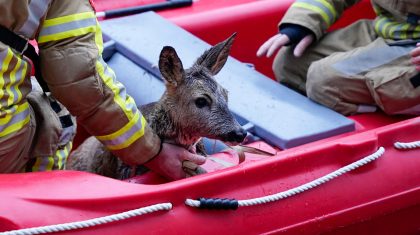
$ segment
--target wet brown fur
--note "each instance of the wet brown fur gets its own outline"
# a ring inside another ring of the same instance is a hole
[[[189,149],[197,147],[198,152],[204,152],[203,145],[192,146],[203,137],[228,141],[228,132],[242,129],[230,112],[227,105],[228,97],[227,91],[217,83],[213,76],[219,72],[226,62],[235,34],[203,53],[191,68],[184,70],[182,63],[173,47],[166,46],[162,49],[159,60],[159,67],[166,86],[166,90],[158,102],[139,107],[151,128],[165,141],[177,144]],[[68,169],[86,171],[114,178],[122,178],[124,165],[119,159],[115,157],[94,137],[90,137],[76,150],[71,155],[68,162]],[[203,98],[208,105],[199,108],[197,103],[203,103]]]

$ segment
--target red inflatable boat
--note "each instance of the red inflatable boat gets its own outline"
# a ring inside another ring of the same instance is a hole
[[[169,183],[151,173],[125,182],[83,172],[62,171],[0,175],[0,234],[34,234],[59,232],[65,234],[286,234],[420,234],[420,117],[396,116],[391,117],[381,113],[350,116],[356,124],[356,130],[284,150],[274,147],[263,141],[256,141],[249,145],[274,154],[272,157],[246,153],[246,161],[238,165],[236,157],[231,152],[216,153],[210,157],[234,165],[223,169],[214,161],[208,161],[205,166],[209,173]],[[256,70],[273,79],[271,59],[256,58],[255,53],[260,45],[269,37],[276,33],[276,25],[293,0],[199,0],[188,6],[158,12],[158,14],[211,44],[224,40],[228,32],[238,32],[238,37],[233,48],[232,56],[243,62],[255,64]],[[364,0],[348,11],[333,27],[339,28],[361,18],[372,18],[373,14],[369,1]],[[105,11],[117,8],[156,3],[152,0],[127,0],[123,1],[105,0],[96,0],[96,11]],[[79,144],[86,136],[81,129],[74,145]]]

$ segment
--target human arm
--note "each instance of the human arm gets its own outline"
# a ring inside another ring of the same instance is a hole
[[[154,157],[159,152],[160,139],[152,130],[141,113],[137,108],[133,98],[127,94],[125,88],[116,78],[115,74],[101,57],[103,47],[101,30],[89,1],[59,0],[61,1],[53,1],[48,11],[46,18],[41,24],[37,39],[40,51],[41,68],[44,78],[53,94],[73,115],[77,117],[78,123],[94,136],[115,155],[129,165],[136,165],[144,163]]]
[[[294,55],[298,57],[301,56],[308,46],[313,42],[320,39],[327,30],[341,15],[344,10],[358,2],[360,0],[344,0],[340,1],[326,0],[299,0],[292,4],[279,24],[279,34],[275,35],[263,43],[257,52],[257,56],[261,56],[265,54],[269,57],[275,52],[283,46],[291,45],[296,46],[294,49]]]

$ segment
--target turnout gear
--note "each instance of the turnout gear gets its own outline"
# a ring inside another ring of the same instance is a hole
[[[305,27],[313,32],[317,41],[306,50],[303,57],[297,58],[293,56],[293,48],[283,47],[277,55],[273,64],[273,71],[280,82],[308,96],[308,97],[345,115],[374,110],[366,107],[375,105],[380,107],[383,111],[389,114],[405,114],[420,115],[420,87],[415,85],[419,79],[418,72],[410,60],[410,51],[414,49],[420,37],[420,6],[417,0],[398,1],[372,0],[372,5],[377,15],[375,20],[360,20],[345,28],[327,33],[327,29],[340,17],[344,10],[357,3],[357,0],[343,0],[339,1],[325,0],[297,0],[289,9],[280,23],[279,27],[292,24]]]
[[[110,150],[128,164],[141,164],[149,160],[159,152],[160,139],[148,126],[133,99],[127,94],[123,85],[117,81],[114,73],[101,58],[103,48],[101,31],[89,0],[76,1],[70,0],[0,0],[0,25],[27,40],[35,39],[38,43],[41,72],[53,96],[63,104],[57,114],[53,109],[52,98],[38,91],[33,91],[30,79],[31,64],[29,59],[5,43],[0,42],[0,84],[1,88],[0,105],[0,172],[22,172],[22,171],[63,169],[66,158],[71,148],[71,140],[73,136],[63,125],[66,121],[58,116],[66,116],[66,107],[71,114],[77,117],[79,123],[91,134],[95,136]]]

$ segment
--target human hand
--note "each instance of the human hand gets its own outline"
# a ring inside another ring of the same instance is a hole
[[[155,157],[144,165],[152,170],[168,179],[173,180],[181,179],[187,177],[187,173],[185,171],[191,170],[193,166],[201,165],[205,163],[206,159],[204,156],[193,154],[188,151],[184,148],[173,144],[163,143],[161,153]]]
[[[411,61],[415,66],[418,71],[420,71],[420,43],[417,43],[416,48],[412,50],[410,54],[411,54]]]
[[[284,34],[276,34],[261,45],[257,52],[257,56],[260,57],[265,54],[268,57],[272,56],[274,52],[278,51],[280,48],[284,46],[290,42],[290,40],[288,36]],[[313,42],[314,38],[315,37],[311,34],[310,34],[306,36],[300,41],[299,42],[294,49],[294,54],[296,57],[300,57],[304,52],[309,45]]]

